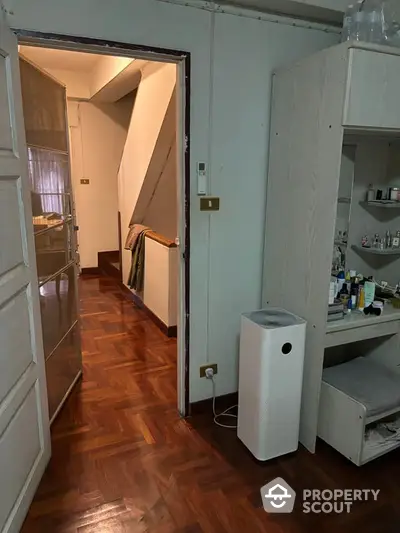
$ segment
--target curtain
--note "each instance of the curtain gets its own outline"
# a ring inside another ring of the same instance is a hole
[[[67,155],[32,147],[28,147],[28,166],[29,176],[32,192],[40,195],[42,211],[45,213],[56,213],[60,215],[65,215],[69,214],[69,178],[68,157]]]

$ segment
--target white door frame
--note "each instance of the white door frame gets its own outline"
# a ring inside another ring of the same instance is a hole
[[[186,52],[87,38],[26,31],[13,28],[20,44],[25,45],[107,55],[131,57],[137,59],[173,63],[177,64],[177,79],[176,83],[177,105],[177,159],[178,177],[178,233],[179,245],[178,278],[179,296],[178,300],[177,367],[177,407],[180,414],[186,417],[189,413],[189,372],[190,292],[190,53]]]

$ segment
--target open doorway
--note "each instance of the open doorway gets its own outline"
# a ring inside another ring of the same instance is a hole
[[[49,48],[29,42],[20,46],[21,65],[25,64],[65,88],[66,108],[67,154],[71,170],[58,181],[54,168],[60,153],[52,153],[49,173],[43,182],[38,171],[42,159],[36,154],[47,148],[39,143],[31,144],[27,135],[33,200],[36,205],[36,224],[56,218],[62,213],[58,204],[62,195],[69,195],[71,216],[77,232],[68,242],[71,255],[76,252],[81,296],[75,321],[80,315],[84,330],[83,365],[90,364],[87,355],[93,360],[97,352],[107,361],[107,343],[118,343],[118,350],[129,353],[129,343],[124,343],[124,335],[155,337],[159,343],[164,338],[169,351],[175,346],[177,406],[181,414],[185,414],[188,395],[186,374],[187,310],[186,292],[188,278],[185,274],[188,258],[185,235],[188,228],[187,194],[185,176],[183,93],[179,91],[180,67],[175,61],[148,59],[98,53],[102,49],[85,51]],[[44,331],[49,320],[53,340],[46,357],[52,364],[53,372],[47,376],[47,388],[51,394],[56,376],[62,375],[49,413],[53,421],[80,375],[78,364],[65,376],[65,366],[59,371],[54,362],[69,330],[64,326],[54,338],[58,323],[51,307],[43,302],[42,319]],[[53,269],[51,276],[41,279],[41,294],[44,301],[50,293],[57,306],[63,298],[64,285],[69,296],[72,284],[65,271]],[[39,236],[46,245],[53,229],[49,228],[45,239],[43,227]],[[54,291],[46,291],[46,283],[55,285]],[[125,316],[122,308],[137,314]],[[132,323],[142,323],[133,333]],[[99,349],[100,338],[107,339]],[[186,243],[180,250],[178,242]],[[121,363],[128,369],[129,361]],[[102,295],[108,303],[101,303]]]

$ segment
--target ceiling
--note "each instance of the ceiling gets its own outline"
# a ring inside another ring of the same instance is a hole
[[[20,46],[19,52],[28,59],[45,69],[53,69],[72,70],[80,72],[87,72],[93,70],[103,56],[99,54],[86,53],[71,51],[28,46]]]

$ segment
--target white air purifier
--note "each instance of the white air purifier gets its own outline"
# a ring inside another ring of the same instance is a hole
[[[269,308],[242,315],[240,345],[239,392],[238,425],[237,434],[239,438],[258,460],[263,461],[295,451],[298,446],[306,326],[306,321],[284,310],[277,308]]]

